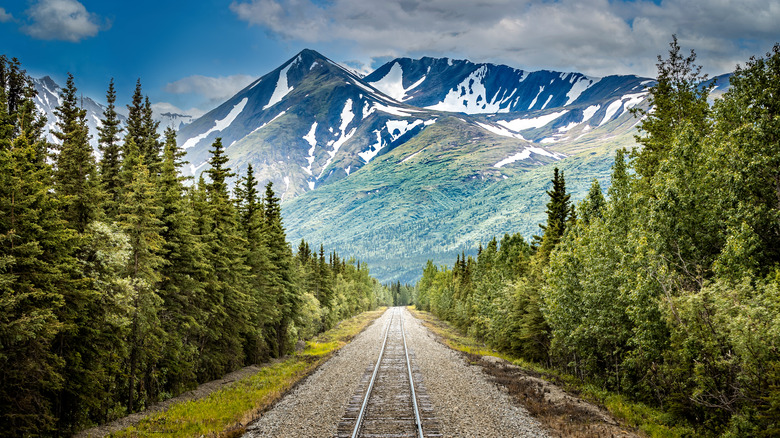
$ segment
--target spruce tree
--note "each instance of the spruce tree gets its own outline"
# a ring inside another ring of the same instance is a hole
[[[281,211],[279,200],[275,195],[271,182],[267,182],[264,199],[264,233],[267,238],[271,268],[271,277],[272,281],[269,285],[269,291],[272,295],[275,305],[279,312],[271,327],[273,331],[268,334],[268,342],[275,356],[283,356],[288,350],[288,329],[298,311],[300,304],[300,298],[294,290],[295,281],[292,266],[292,252],[286,241],[285,232],[282,224]]]
[[[256,363],[266,358],[269,354],[265,333],[267,328],[274,319],[278,318],[277,311],[274,307],[273,297],[269,293],[269,287],[273,282],[266,237],[263,232],[263,211],[261,201],[258,197],[257,184],[251,164],[247,168],[246,176],[240,179],[238,185],[238,214],[242,236],[246,241],[245,263],[248,269],[247,278],[250,325],[244,336],[245,354],[247,363]]]
[[[250,300],[246,292],[246,282],[248,271],[245,262],[246,240],[242,238],[237,224],[235,207],[229,196],[227,179],[235,175],[225,166],[228,160],[224,153],[220,137],[213,143],[211,151],[210,168],[205,171],[210,180],[206,185],[207,204],[205,213],[209,218],[210,226],[205,237],[208,254],[214,269],[212,278],[206,285],[206,295],[210,300],[210,317],[205,324],[208,328],[207,341],[208,356],[204,357],[206,372],[211,376],[218,376],[234,369],[244,362],[242,336],[251,330],[248,308]]]
[[[590,189],[585,199],[582,204],[581,213],[582,219],[585,224],[589,224],[592,219],[603,219],[603,211],[606,207],[606,202],[597,179],[594,178]]]
[[[203,244],[193,235],[195,226],[192,208],[185,195],[185,178],[180,175],[179,168],[186,163],[182,161],[184,153],[177,145],[175,132],[169,128],[165,132],[165,144],[159,184],[159,203],[162,208],[161,212],[162,230],[160,234],[164,242],[162,249],[164,261],[160,271],[159,295],[163,301],[160,317],[166,337],[161,367],[167,370],[166,385],[172,393],[178,393],[197,383],[197,359],[198,347],[197,340],[203,329],[202,324],[206,317],[204,290],[200,280],[205,263]]]
[[[130,413],[135,410],[138,402],[142,404],[150,397],[154,395],[154,367],[161,353],[163,334],[161,330],[158,316],[162,302],[157,292],[157,284],[161,279],[160,270],[164,262],[162,255],[165,243],[161,235],[164,230],[163,224],[160,220],[161,213],[156,191],[148,168],[144,163],[132,138],[128,138],[125,144],[125,158],[123,164],[123,171],[126,187],[119,210],[119,222],[129,239],[131,253],[127,269],[132,289],[132,310],[127,371],[127,406]]]
[[[632,110],[635,115],[643,117],[638,129],[645,135],[636,135],[636,141],[643,147],[634,149],[632,153],[637,174],[644,179],[652,178],[656,172],[660,163],[667,155],[676,134],[677,128],[685,122],[692,124],[694,130],[704,131],[709,113],[708,95],[713,85],[702,86],[707,79],[707,75],[701,73],[702,67],[696,64],[696,53],[691,49],[690,56],[684,57],[675,34],[669,48],[668,59],[663,59],[659,54],[657,63],[658,75],[655,84],[649,88],[650,94],[649,102],[652,107],[652,111],[636,108]]]
[[[161,169],[162,158],[161,154],[162,144],[160,141],[158,132],[159,122],[155,121],[153,117],[153,112],[149,98],[147,95],[144,99],[144,104],[142,112],[142,121],[143,143],[139,143],[139,147],[143,156],[145,157],[145,162],[149,168],[152,175],[158,175]]]
[[[558,243],[565,232],[569,218],[571,214],[570,194],[566,193],[565,181],[563,172],[555,167],[552,181],[553,187],[546,192],[550,198],[546,209],[547,219],[547,223],[539,225],[543,232],[541,239],[535,236],[536,240],[541,241],[539,251],[543,260],[547,260],[551,251]]]
[[[125,143],[131,138],[135,145],[141,149],[146,136],[144,130],[144,97],[142,93],[141,81],[138,78],[131,101],[131,104],[127,105],[128,115],[126,123]]]
[[[86,111],[78,106],[77,95],[73,75],[69,74],[66,84],[60,97],[62,103],[54,110],[58,118],[54,135],[61,143],[56,147],[57,153],[54,158],[55,170],[55,189],[58,195],[62,197],[65,209],[63,215],[70,225],[80,233],[84,232],[87,224],[99,216],[99,207],[102,193],[99,189],[94,156],[89,141],[90,137],[86,121]]]
[[[55,433],[56,421],[52,394],[56,394],[63,386],[62,361],[54,352],[54,343],[63,326],[59,318],[67,288],[71,282],[66,272],[75,268],[76,262],[72,256],[73,234],[59,216],[58,198],[53,195],[52,170],[45,160],[46,144],[39,129],[43,119],[38,113],[32,100],[35,91],[17,59],[10,60],[0,55],[0,316],[0,431],[9,436],[49,435]]]
[[[103,189],[106,193],[105,208],[106,215],[112,219],[116,217],[122,183],[120,172],[121,168],[120,143],[119,135],[122,131],[115,107],[116,96],[113,79],[111,79],[106,96],[107,104],[101,120],[101,124],[98,128],[99,136],[99,147],[102,154],[100,165],[100,173]]]

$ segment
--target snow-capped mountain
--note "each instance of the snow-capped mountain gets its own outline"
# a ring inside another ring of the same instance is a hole
[[[60,105],[60,96],[62,89],[50,76],[43,76],[45,77],[32,79],[37,95],[34,100],[36,106],[40,112],[46,116],[47,122],[45,128],[48,142],[56,142],[55,137],[51,133],[56,128],[57,118],[54,112],[55,108]],[[97,129],[101,124],[100,120],[103,116],[105,106],[99,103],[87,96],[80,96],[79,105],[87,111],[87,123],[91,136],[90,143],[95,151],[98,152],[98,133]],[[124,116],[119,115],[120,121],[124,122]]]
[[[216,137],[221,137],[232,166],[242,171],[249,162],[254,166],[259,178],[273,181],[286,200],[324,184],[345,178],[382,154],[408,141],[449,114],[445,112],[414,107],[401,103],[366,83],[353,73],[316,52],[304,50],[275,70],[255,81],[223,104],[179,131],[179,144],[188,151],[189,172],[196,175],[208,161],[210,147]],[[518,137],[508,142],[500,142],[507,151],[521,149],[526,142]],[[545,162],[557,157],[548,153],[539,157]]]
[[[468,124],[483,136],[494,139],[495,153],[503,156],[489,164],[497,167],[542,164],[565,157],[565,153],[546,150],[547,144],[571,139],[571,134],[582,135],[621,116],[643,100],[646,80],[635,76],[591,78],[578,73],[526,72],[505,66],[429,58],[413,60],[407,58],[391,61],[364,78],[312,50],[304,50],[273,71],[255,81],[220,106],[179,130],[179,144],[188,151],[189,173],[194,175],[202,171],[208,160],[210,146],[217,137],[221,138],[232,167],[241,171],[251,162],[260,179],[273,181],[286,200],[321,186],[347,177],[377,157],[410,140],[446,117],[457,117],[458,123]]]
[[[598,104],[608,99],[643,92],[648,79],[631,76],[610,76],[603,78],[589,77],[579,73],[565,73],[542,70],[530,72],[502,65],[488,64],[476,64],[466,60],[454,60],[447,58],[425,58],[419,59],[399,58],[385,64],[364,78],[366,82],[397,100],[412,105],[429,109],[472,114],[503,113],[541,111],[547,109]]]

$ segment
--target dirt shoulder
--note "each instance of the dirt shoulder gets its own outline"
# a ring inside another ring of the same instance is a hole
[[[472,364],[481,366],[483,372],[489,376],[491,380],[505,390],[517,404],[523,407],[547,429],[549,435],[553,437],[610,437],[630,438],[641,437],[629,427],[621,424],[603,408],[566,391],[559,386],[547,380],[539,373],[524,369],[500,357],[469,353],[452,348],[461,354]],[[451,348],[450,342],[456,337],[451,326],[427,313],[414,311],[415,316],[436,335],[438,341]],[[461,343],[464,338],[458,338],[456,342]]]

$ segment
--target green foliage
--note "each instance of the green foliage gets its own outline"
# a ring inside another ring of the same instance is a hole
[[[233,197],[226,188],[231,175],[220,140],[214,143],[207,179],[189,188],[180,172],[183,154],[171,129],[161,143],[149,101],[136,86],[125,135],[120,148],[113,82],[109,86],[103,124],[98,136],[103,159],[97,166],[90,145],[84,110],[79,107],[72,75],[63,91],[56,132],[58,145],[47,144],[42,135],[45,123],[33,105],[34,88],[17,61],[0,56],[0,371],[0,430],[8,436],[69,435],[95,424],[110,421],[187,390],[205,380],[221,376],[240,367],[290,353],[299,340],[308,339],[345,318],[387,302],[388,291],[369,276],[366,265],[340,259],[334,252],[328,264],[323,251],[299,266],[286,240],[279,203],[269,184],[264,199],[260,201],[251,168]],[[317,358],[337,347],[318,346]],[[303,282],[315,272],[315,283]]]
[[[54,430],[57,421],[51,396],[63,386],[62,360],[53,350],[56,336],[63,327],[58,317],[63,305],[67,276],[64,272],[73,267],[74,261],[70,247],[74,237],[59,215],[59,201],[53,194],[52,171],[43,154],[46,148],[39,129],[31,129],[41,121],[32,101],[34,90],[17,60],[8,61],[3,55],[0,59],[0,370],[0,428],[8,435],[17,436],[50,433]]]
[[[99,164],[101,181],[107,197],[104,208],[107,215],[111,218],[115,217],[119,202],[119,196],[121,185],[120,173],[121,165],[121,158],[120,153],[121,149],[119,133],[123,130],[119,127],[120,123],[115,107],[116,95],[112,78],[106,95],[107,105],[101,120],[101,125],[98,129],[99,135],[98,140],[102,157]]]
[[[90,137],[86,122],[86,111],[78,106],[74,77],[69,74],[66,85],[60,97],[62,102],[55,110],[55,115],[59,118],[53,134],[59,141],[54,158],[54,171],[55,190],[63,201],[63,215],[77,232],[83,232],[87,224],[99,216],[99,204],[102,194],[99,188],[95,161],[89,141]]]
[[[548,220],[537,250],[507,275],[497,268],[494,242],[481,251],[474,269],[466,269],[460,256],[451,271],[428,264],[417,287],[418,301],[424,307],[484,340],[492,346],[538,362],[544,361],[612,394],[612,409],[622,410],[626,399],[664,410],[664,424],[640,426],[653,435],[664,436],[688,429],[689,434],[708,436],[774,436],[778,430],[778,378],[780,309],[778,287],[780,219],[780,103],[780,43],[763,59],[752,59],[734,74],[730,88],[711,110],[694,53],[683,58],[675,37],[667,59],[659,59],[659,81],[651,89],[654,111],[640,111],[642,135],[627,164],[624,151],[617,151],[607,200],[596,182],[579,208],[579,218],[566,217],[563,177],[555,174],[547,210]],[[632,423],[642,425],[642,413]],[[512,309],[507,317],[499,309]]]

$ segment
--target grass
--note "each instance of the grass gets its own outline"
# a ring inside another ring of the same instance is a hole
[[[243,435],[247,425],[257,418],[287,392],[345,345],[384,312],[384,307],[377,310],[363,313],[342,322],[332,329],[321,334],[306,343],[306,349],[286,359],[263,367],[258,373],[242,379],[201,399],[174,404],[167,410],[147,417],[134,427],[129,427],[111,435],[113,437],[142,437],[146,436],[165,437],[231,437]]]
[[[655,408],[629,400],[626,396],[604,390],[596,386],[585,383],[573,376],[492,349],[481,342],[464,334],[446,321],[440,320],[430,313],[411,308],[414,315],[422,321],[426,327],[438,335],[444,344],[453,349],[465,353],[471,361],[477,363],[482,356],[492,356],[501,358],[520,367],[528,374],[548,381],[579,397],[605,408],[610,414],[622,424],[634,429],[638,434],[649,437],[670,438],[694,436],[696,431],[689,427],[671,424],[666,414]],[[561,411],[561,407],[557,406],[552,409],[557,414],[539,419],[563,436],[591,436],[610,435],[594,429],[588,418],[584,418],[582,426],[579,430],[572,430],[572,421],[578,416],[576,412]],[[537,406],[525,406],[536,416],[542,416],[551,408],[528,394],[528,388],[518,388],[523,403],[529,402]],[[505,378],[503,370],[485,370],[497,380]]]

